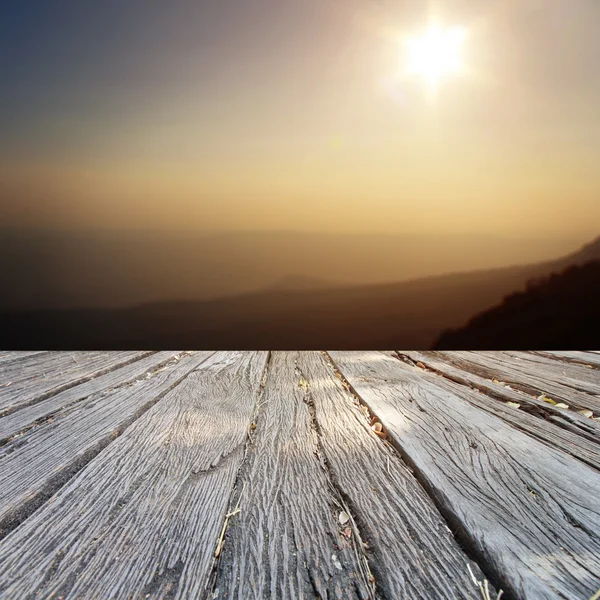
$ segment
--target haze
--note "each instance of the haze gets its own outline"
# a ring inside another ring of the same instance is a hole
[[[53,3],[8,1],[0,21],[0,213],[4,226],[71,229],[102,228],[152,228],[202,231],[291,229],[324,232],[463,234],[472,233],[584,240],[596,235],[600,218],[598,158],[600,154],[600,80],[598,73],[600,5],[594,0],[447,1],[439,3],[263,0],[141,2],[61,0]],[[463,54],[471,76],[444,82],[434,103],[426,101],[418,81],[399,81],[401,37],[423,29],[432,14],[448,25],[465,27],[470,35]]]

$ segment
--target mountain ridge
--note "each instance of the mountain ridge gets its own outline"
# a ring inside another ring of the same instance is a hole
[[[297,290],[273,289],[202,301],[182,300],[149,303],[127,308],[25,311],[13,311],[0,313],[1,345],[10,348],[96,348],[165,348],[178,347],[186,349],[267,348],[275,349],[358,348],[370,349],[399,348],[429,349],[444,331],[462,326],[475,315],[501,302],[506,295],[520,291],[533,279],[545,276],[569,264],[581,264],[600,254],[600,240],[595,240],[577,251],[559,259],[533,264],[423,278],[400,283]]]

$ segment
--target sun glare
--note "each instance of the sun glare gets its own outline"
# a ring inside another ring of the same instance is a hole
[[[406,57],[406,74],[423,77],[430,89],[436,89],[442,79],[460,72],[462,68],[461,52],[466,33],[463,28],[451,28],[445,29],[432,24],[424,35],[405,41]]]

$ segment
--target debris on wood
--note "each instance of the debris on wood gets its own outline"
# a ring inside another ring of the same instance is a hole
[[[344,511],[341,511],[338,517],[339,522],[341,525],[345,525],[349,520],[350,518],[348,514]]]
[[[339,570],[343,570],[342,564],[341,563],[338,559],[337,555],[333,554],[331,558],[335,567]]]
[[[381,423],[380,422],[375,420],[371,426],[371,430],[379,437],[382,439],[386,439],[387,437],[386,433],[383,431],[383,427]]]
[[[518,403],[510,401],[506,402],[507,405],[516,408],[520,408],[521,405]]]
[[[468,570],[473,582],[479,589],[483,600],[492,600],[489,589],[489,585],[487,579],[482,582],[476,579],[473,573],[469,564],[467,564]],[[503,590],[499,590],[495,600],[499,600],[503,594]]]
[[[229,519],[233,516],[237,515],[241,511],[240,507],[241,499],[244,491],[245,483],[239,497],[235,510],[230,513],[226,514],[225,519],[214,557],[218,558],[221,552],[224,542],[224,537],[228,523]]]
[[[586,417],[587,418],[593,418],[593,413],[591,410],[583,409],[584,410],[579,410],[578,413]]]
[[[599,600],[600,598],[600,589],[589,599],[590,600]]]
[[[537,399],[537,400],[542,401],[548,403],[552,405],[556,405],[557,403],[556,401],[548,397],[544,394],[541,394]]]

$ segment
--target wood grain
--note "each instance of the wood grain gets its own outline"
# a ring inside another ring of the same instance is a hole
[[[26,358],[30,356],[37,355],[44,353],[46,351],[0,351],[0,365],[11,361],[20,360]]]
[[[533,372],[556,377],[557,373],[567,380],[562,383],[576,389],[581,389],[590,393],[595,393],[600,385],[600,370],[592,367],[591,365],[569,360],[556,360],[556,357],[535,352],[513,351],[504,351],[499,354],[503,360],[516,361],[518,365],[527,368],[531,364]],[[574,380],[575,386],[570,382]]]
[[[539,365],[534,366],[531,362],[524,360],[518,361],[511,357],[506,357],[500,352],[473,352],[454,351],[438,353],[448,362],[460,368],[471,371],[484,377],[494,378],[509,384],[515,388],[536,396],[544,394],[556,401],[565,403],[570,406],[579,409],[588,409],[595,413],[600,415],[600,372],[588,371],[595,374],[595,382],[586,381],[563,375],[560,368],[544,368]]]
[[[148,355],[151,352],[48,352],[30,356],[18,361],[12,361],[0,365],[0,414],[4,414],[24,405],[35,403],[69,388]]]
[[[216,598],[246,600],[267,598],[281,600],[296,598],[350,599],[369,597],[369,589],[362,576],[360,561],[354,550],[354,541],[342,537],[338,518],[339,510],[327,471],[319,458],[318,436],[314,428],[299,374],[295,372],[296,353],[274,352],[271,358],[253,442],[249,449],[248,460],[240,476],[239,486],[242,490],[239,514],[232,518],[229,524],[214,589]]]
[[[91,397],[105,395],[117,388],[131,383],[142,377],[148,377],[150,371],[154,371],[171,358],[178,354],[171,351],[154,353],[85,382],[53,395],[42,401],[22,407],[0,418],[0,444],[13,436],[34,425],[41,420],[47,419],[60,410],[65,407]]]
[[[587,352],[575,351],[544,351],[538,353],[557,358],[561,358],[573,361],[573,362],[591,365],[595,367],[600,367],[600,352],[594,351]]]
[[[470,560],[459,547],[435,506],[411,472],[394,451],[371,431],[365,416],[353,401],[353,397],[343,388],[333,372],[319,353],[299,353],[298,365],[307,382],[308,393],[315,407],[321,448],[337,487],[352,509],[363,540],[369,541],[367,555],[377,583],[377,592],[386,598],[435,599],[475,598],[477,592],[467,568],[467,563],[480,581],[484,579],[477,565]]]
[[[61,411],[51,420],[47,421],[15,438],[0,449],[0,537],[21,520],[104,447],[113,437],[146,408],[148,408],[170,389],[210,356],[211,352],[201,352],[191,356],[185,356],[151,378],[103,395],[90,396],[72,408]]]
[[[58,598],[197,598],[203,589],[232,487],[243,456],[248,427],[253,412],[267,353],[222,352],[214,354],[136,421],[45,504],[0,543],[0,596],[7,599]]]
[[[501,383],[497,383],[456,367],[446,362],[436,352],[398,351],[399,355],[421,364],[454,382],[466,385],[483,393],[478,406],[492,412],[516,426],[526,425],[528,432],[560,448],[598,468],[600,457],[600,424],[583,416],[576,411],[563,409],[523,393],[516,392]],[[521,405],[521,413],[507,406],[502,407],[491,399],[499,400],[503,403],[512,402]],[[568,434],[557,431],[555,427],[566,429]],[[530,414],[539,417],[538,423],[531,419]]]
[[[444,514],[478,556],[488,576],[516,598],[531,599],[588,599],[600,586],[600,474],[593,469],[511,427],[502,420],[470,404],[461,396],[476,393],[466,389],[460,394],[438,386],[437,376],[380,353],[330,352],[334,362],[362,399],[380,418],[397,447],[414,468]]]

